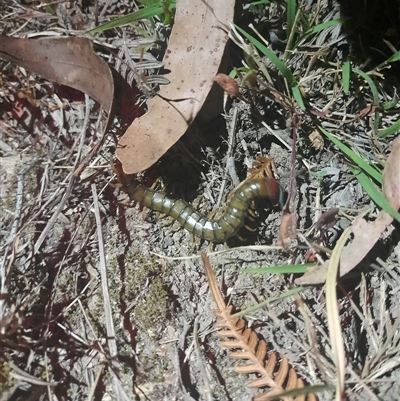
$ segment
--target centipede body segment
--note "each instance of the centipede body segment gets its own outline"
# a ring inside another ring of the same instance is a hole
[[[237,233],[244,224],[252,203],[256,198],[267,198],[274,204],[278,204],[281,196],[281,190],[279,185],[275,179],[271,177],[258,177],[247,180],[240,185],[229,200],[227,207],[223,215],[218,220],[211,220],[206,217],[184,200],[171,198],[166,193],[148,188],[137,181],[132,181],[127,185],[123,185],[122,188],[129,196],[133,200],[139,203],[143,206],[170,216],[177,221],[184,228],[193,234],[199,237],[212,242],[224,242],[229,238]]]

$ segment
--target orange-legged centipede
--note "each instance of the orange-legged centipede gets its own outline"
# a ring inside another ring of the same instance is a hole
[[[164,213],[179,222],[181,226],[198,237],[214,242],[224,242],[230,237],[236,234],[244,224],[252,201],[258,198],[268,198],[274,205],[279,203],[281,196],[281,190],[279,184],[274,178],[266,177],[257,177],[245,181],[238,187],[229,201],[225,213],[217,220],[210,220],[200,213],[192,206],[184,200],[171,198],[164,192],[148,188],[136,181],[129,183],[129,185],[123,185],[122,189],[128,194],[131,199],[152,210]]]

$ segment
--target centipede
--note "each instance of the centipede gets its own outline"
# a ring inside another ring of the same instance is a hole
[[[272,205],[277,205],[281,202],[282,192],[280,187],[273,175],[258,171],[240,184],[230,197],[225,210],[221,217],[215,220],[209,219],[203,214],[198,211],[190,204],[184,200],[172,198],[166,193],[162,191],[149,188],[134,179],[118,176],[122,190],[127,193],[129,198],[143,206],[171,217],[175,220],[185,229],[194,235],[208,241],[218,243],[226,242],[231,237],[237,235],[239,231],[244,225],[247,218],[253,207],[253,202],[258,199],[268,199]]]

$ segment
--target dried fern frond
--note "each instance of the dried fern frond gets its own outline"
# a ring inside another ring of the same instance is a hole
[[[257,333],[250,328],[247,328],[245,320],[236,316],[232,316],[233,305],[227,306],[224,301],[211,266],[206,254],[202,253],[202,258],[210,288],[218,309],[215,313],[219,321],[214,326],[221,329],[217,334],[221,337],[228,337],[227,341],[221,341],[221,345],[234,351],[230,352],[230,357],[235,359],[250,361],[246,364],[237,365],[234,370],[238,373],[254,373],[259,377],[248,384],[249,388],[260,388],[269,387],[266,391],[254,397],[255,401],[271,400],[277,397],[287,401],[297,400],[298,401],[314,401],[318,399],[314,394],[302,395],[295,398],[287,396],[278,397],[280,394],[288,390],[300,389],[304,387],[304,383],[298,376],[295,370],[290,367],[288,359],[283,357],[278,364],[278,354],[274,351],[267,358],[267,344],[265,340],[258,337]]]
[[[261,178],[270,177],[277,173],[277,171],[274,160],[273,158],[260,155],[252,162],[252,167],[248,168],[248,173],[249,175],[246,180],[256,178]]]
[[[258,178],[272,178],[272,177],[276,178],[277,174],[276,166],[273,158],[259,155],[253,162],[251,167],[248,168],[248,174],[245,180],[241,182],[230,192],[228,196],[228,200],[230,200],[238,189],[246,183],[251,180]],[[249,210],[252,215],[251,208],[250,210]]]

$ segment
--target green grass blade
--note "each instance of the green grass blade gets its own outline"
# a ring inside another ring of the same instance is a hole
[[[331,392],[335,390],[335,386],[326,384],[322,385],[308,386],[305,387],[297,388],[293,390],[286,390],[277,394],[272,397],[276,398],[267,398],[271,400],[294,399],[308,399],[308,397],[301,397],[302,395],[306,395],[311,393],[315,394],[319,392],[327,391],[331,391]],[[312,398],[315,399],[317,398]]]
[[[288,0],[287,5],[287,40],[290,37],[293,29],[296,16],[297,8],[297,1],[295,0]]]
[[[339,18],[340,19],[336,19],[319,24],[307,30],[304,34],[304,36],[308,36],[319,32],[324,30],[328,28],[339,24],[340,22],[341,24],[341,19]]]
[[[267,4],[270,3],[271,0],[261,0],[259,1],[258,1],[250,3],[250,5],[254,6],[259,5]]]
[[[396,211],[392,208],[390,204],[383,194],[380,192],[376,186],[369,178],[364,172],[356,168],[350,168],[355,176],[371,199],[381,208],[399,222],[400,222],[400,213]]]
[[[360,169],[364,171],[370,176],[375,179],[378,183],[382,184],[382,173],[378,170],[371,166],[365,161],[356,153],[351,149],[344,144],[338,139],[323,128],[319,127],[320,131],[325,135],[344,153],[356,164],[358,165]]]
[[[149,7],[147,6],[152,6],[152,5],[160,3],[160,0],[138,0],[139,3],[143,5]]]
[[[340,23],[341,23],[341,19],[337,19],[329,21],[317,25],[307,30],[300,38],[297,44],[295,45],[297,46],[303,42],[310,36],[315,34],[328,28],[336,25]]]
[[[299,264],[295,265],[287,265],[270,267],[258,268],[254,268],[242,269],[239,271],[252,274],[296,274],[305,273],[307,268],[315,266],[315,264]]]
[[[353,68],[353,72],[354,72],[360,76],[366,81],[370,88],[373,96],[374,103],[375,105],[379,105],[379,94],[375,84],[369,75],[362,71],[357,68]]]
[[[279,70],[289,83],[292,86],[296,84],[296,79],[292,73],[284,63],[277,57],[273,51],[272,51],[259,41],[235,24],[235,28],[244,36],[259,50],[268,58],[269,58],[278,70]]]
[[[85,33],[89,33],[93,34],[102,32],[108,30],[112,29],[136,22],[143,19],[148,19],[154,17],[163,13],[163,7],[161,3],[149,6],[124,16],[117,18],[113,20],[100,25],[99,26],[88,31]]]
[[[293,45],[294,39],[296,35],[298,20],[300,17],[300,10],[297,6],[297,0],[288,0],[287,7],[287,41],[285,51],[283,56],[283,60],[287,60],[292,54],[291,50],[293,49]]]
[[[280,294],[279,296],[270,298],[264,301],[232,315],[233,316],[241,316],[255,311],[269,304],[285,298],[293,295],[294,294],[298,293],[306,289],[306,287],[297,287]]]
[[[389,110],[393,108],[395,108],[399,101],[399,97],[396,92],[393,95],[392,99],[384,103],[383,108],[385,111]]]
[[[303,100],[299,86],[296,83],[296,85],[292,87],[292,91],[294,99],[296,100],[302,110],[305,110],[305,106]]]
[[[342,74],[343,88],[345,92],[348,92],[349,90],[350,85],[350,81],[351,65],[349,61],[346,61],[343,65],[342,70]]]
[[[386,61],[387,65],[389,63],[400,61],[400,51],[399,51],[395,53]]]
[[[378,71],[383,68],[387,66],[387,65],[391,63],[400,61],[400,51],[398,51],[395,53],[390,57],[382,63],[375,69],[378,70]]]
[[[235,28],[244,36],[260,51],[270,60],[281,73],[288,82],[292,89],[293,96],[303,111],[305,108],[304,104],[298,84],[295,77],[285,64],[275,54],[275,53],[258,40],[236,25],[235,24]]]
[[[397,121],[389,127],[380,131],[379,130],[378,137],[382,138],[393,134],[400,130],[400,120]]]

